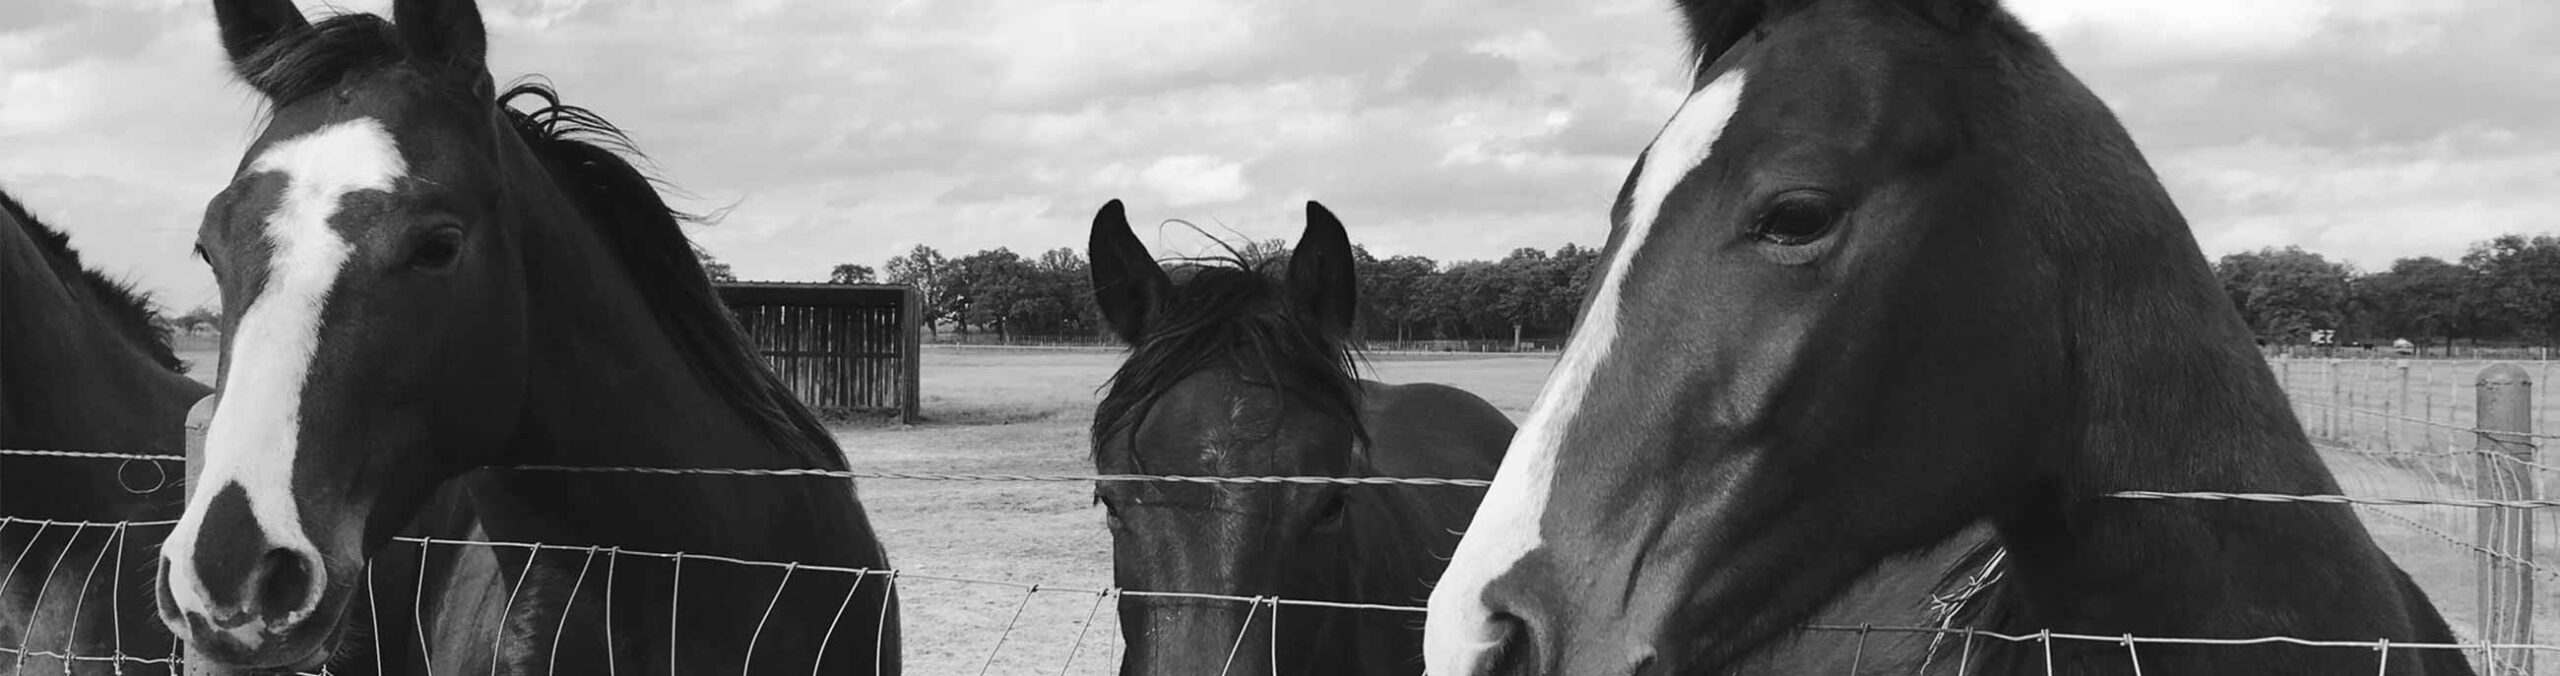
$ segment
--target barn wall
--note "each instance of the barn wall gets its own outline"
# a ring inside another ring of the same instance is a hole
[[[918,350],[918,295],[911,287],[888,285],[728,283],[718,285],[722,297],[752,346],[787,387],[809,406],[826,416],[892,412],[905,422],[915,418],[920,400]]]

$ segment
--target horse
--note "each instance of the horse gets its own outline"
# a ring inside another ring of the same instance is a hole
[[[1131,232],[1122,203],[1113,199],[1095,216],[1088,245],[1095,302],[1111,330],[1131,349],[1098,404],[1092,429],[1093,459],[1101,473],[1245,476],[1490,477],[1515,428],[1503,413],[1476,394],[1437,383],[1387,384],[1359,377],[1349,336],[1358,304],[1353,256],[1343,225],[1319,203],[1307,203],[1305,231],[1286,262],[1285,280],[1253,262],[1180,266],[1177,284]],[[1420,602],[1482,493],[1479,488],[1412,485],[1211,485],[1105,481],[1095,487],[1113,538],[1115,585],[1129,589],[1409,605]],[[1358,674],[1412,673],[1418,668],[1420,632],[1415,617],[1405,613],[1124,594],[1117,609],[1128,650],[1120,672],[1130,676],[1215,673]]]
[[[1992,0],[1679,0],[1696,64],[1687,99],[1637,160],[1612,209],[1612,234],[1572,335],[1428,603],[1425,664],[1437,676],[1501,673],[1620,674],[1723,673],[1783,638],[1877,563],[1988,523],[2000,574],[1953,621],[2006,635],[2111,637],[2013,642],[1967,633],[1934,669],[1982,674],[2307,673],[2471,674],[2459,651],[2401,647],[2455,639],[2428,596],[2379,548],[2348,505],[2299,502],[2240,504],[2112,497],[2125,490],[2337,494],[2340,485],[2312,446],[2180,213],[2126,130],[2035,34]],[[2360,642],[2352,647],[2140,641],[2144,639],[2293,639]]]
[[[7,573],[0,594],[0,673],[166,674],[183,658],[180,644],[157,618],[150,583],[166,528],[181,515],[187,467],[174,460],[0,455],[0,556]],[[65,234],[44,224],[4,190],[0,193],[0,315],[0,448],[168,456],[198,453],[185,436],[190,414],[210,403],[213,389],[184,374],[189,367],[171,349],[168,333],[149,321],[157,312],[149,297],[82,265]],[[492,585],[495,577],[467,573],[494,569],[462,552],[435,552],[432,559],[392,559],[374,572],[383,590],[361,601],[361,628],[342,634],[405,637],[414,629],[408,604],[421,560],[463,572],[430,578],[431,589],[447,583]],[[407,663],[410,643],[396,640],[386,644],[359,642],[340,654],[340,674],[377,674],[376,665]],[[413,535],[468,535],[469,505],[451,504],[434,519],[421,518]],[[430,644],[443,651],[467,650],[486,641],[438,637]],[[472,616],[470,612],[430,610],[429,615]]]
[[[191,663],[258,671],[306,669],[330,661],[370,556],[416,519],[440,486],[467,497],[475,529],[495,544],[437,543],[434,548],[486,546],[508,591],[477,621],[491,672],[610,671],[645,673],[898,673],[897,612],[887,556],[857,498],[844,455],[828,432],[748,348],[696,259],[693,248],[623,130],[535,81],[497,88],[486,65],[487,33],[472,1],[396,0],[388,17],[354,12],[311,21],[289,0],[216,0],[215,13],[232,72],[267,101],[265,123],[225,188],[210,200],[196,240],[226,306],[219,393],[185,509],[163,548],[155,598],[160,619],[187,639]],[[814,470],[819,476],[768,478],[674,476],[616,468]],[[488,588],[457,583],[421,607],[486,612]]]
[[[154,619],[147,574],[168,524],[179,511],[181,464],[165,460],[0,455],[0,558],[0,673],[169,674],[168,660],[177,654],[176,640]],[[43,223],[13,197],[0,190],[0,449],[103,452],[174,456],[184,451],[186,412],[212,389],[188,377],[149,297],[82,264],[67,235]]]
[[[1319,203],[1308,203],[1305,230],[1280,275],[1249,262],[1181,265],[1178,284],[1131,233],[1124,206],[1115,199],[1097,212],[1089,244],[1095,299],[1107,326],[1131,348],[1097,407],[1092,434],[1097,471],[1107,474],[1484,478],[1492,474],[1516,429],[1506,416],[1473,393],[1435,383],[1386,384],[1359,377],[1349,333],[1359,295],[1347,235],[1338,218]],[[1115,585],[1129,589],[1408,605],[1422,601],[1481,498],[1480,489],[1421,485],[1311,486],[1103,482],[1095,489],[1114,538]],[[1191,598],[1124,595],[1119,608],[1123,635],[1131,640],[1123,674],[1262,673],[1273,671],[1310,674],[1410,674],[1419,671],[1420,633],[1411,618],[1383,610],[1285,606],[1275,635],[1267,606]],[[1884,568],[1824,611],[1820,621],[1843,625],[1892,618],[1899,624],[1951,621],[1967,592],[1996,575],[1981,531]],[[1926,637],[1844,635],[1806,638],[1769,651],[1750,673],[1840,673],[1848,668],[1899,669],[1925,659]]]

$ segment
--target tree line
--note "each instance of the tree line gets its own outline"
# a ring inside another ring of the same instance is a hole
[[[1362,309],[1357,329],[1368,340],[1425,341],[1435,340],[1559,342],[1569,329],[1598,258],[1598,250],[1568,243],[1552,251],[1523,247],[1496,261],[1470,260],[1445,263],[1421,256],[1374,257],[1364,247],[1354,246]],[[920,245],[879,265],[839,264],[829,272],[830,283],[882,283],[911,285],[919,290],[929,331],[1014,338],[1092,339],[1106,335],[1091,297],[1089,263],[1076,249],[1057,248],[1028,257],[1001,246],[953,258],[928,245]],[[1290,251],[1282,240],[1260,240],[1229,247],[1226,257],[1277,273]],[[735,281],[727,265],[704,253],[703,266],[716,281]]]
[[[2314,330],[2335,330],[2337,341],[2383,343],[2404,338],[2421,344],[2542,345],[2560,343],[2560,237],[2508,235],[2476,243],[2456,261],[2427,256],[2398,259],[2386,270],[2369,272],[2294,246],[2228,254],[2212,262],[2213,272],[2254,333],[2271,344],[2305,344]],[[1360,337],[1373,341],[1515,341],[1554,344],[1568,333],[1599,263],[1599,249],[1568,243],[1554,250],[1520,248],[1497,260],[1442,261],[1408,254],[1380,259],[1355,244],[1361,305]],[[1090,298],[1089,264],[1076,250],[1062,247],[1026,257],[1001,246],[953,258],[929,246],[921,245],[880,265],[835,265],[829,282],[908,284],[920,289],[931,331],[1011,337],[1088,338],[1104,334]],[[1281,240],[1263,240],[1232,247],[1233,255],[1257,266],[1285,260],[1288,250]],[[704,267],[716,279],[733,280],[727,265],[704,254]]]
[[[2548,345],[2560,342],[2560,237],[2509,234],[2473,244],[2457,261],[2425,256],[2395,260],[2387,270],[2369,272],[2297,247],[2270,248],[2227,255],[2215,262],[2215,273],[2253,331],[2272,344],[2303,344],[2313,330],[2336,330],[2338,341],[2384,343],[2401,338],[2424,344]]]

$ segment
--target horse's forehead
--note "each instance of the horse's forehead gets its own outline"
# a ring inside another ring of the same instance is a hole
[[[247,174],[272,173],[284,175],[297,195],[327,191],[390,190],[391,181],[406,174],[407,166],[396,138],[380,117],[366,115],[345,118],[286,135],[258,150],[247,168]]]
[[[1644,153],[1630,197],[1628,223],[1641,227],[1649,227],[1682,179],[1703,165],[1712,147],[1723,135],[1726,127],[1735,117],[1748,76],[1741,68],[1727,71],[1693,93],[1674,114]]]

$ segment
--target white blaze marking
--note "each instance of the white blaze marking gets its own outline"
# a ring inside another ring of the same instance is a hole
[[[329,226],[344,196],[362,190],[387,191],[407,169],[392,137],[372,118],[360,118],[337,123],[270,146],[249,168],[250,173],[281,172],[287,180],[277,208],[266,218],[265,234],[274,247],[265,286],[238,323],[219,404],[207,431],[201,473],[192,485],[187,508],[165,543],[173,600],[182,610],[216,616],[193,557],[212,498],[230,484],[240,484],[259,528],[281,545],[305,553],[317,552],[302,528],[291,488],[304,386],[318,346],[322,309],[353,247]],[[257,632],[246,632],[247,644],[255,646]]]
[[[1668,195],[1688,173],[1700,166],[1738,108],[1745,81],[1744,72],[1733,69],[1694,93],[1671,118],[1647,152],[1633,189],[1624,238],[1608,265],[1592,304],[1569,340],[1568,346],[1509,448],[1485,497],[1430,599],[1425,638],[1426,673],[1442,676],[1472,676],[1488,670],[1495,650],[1507,638],[1496,625],[1482,595],[1487,585],[1541,545],[1540,518],[1546,512],[1564,432],[1581,412],[1594,375],[1617,341],[1622,288],[1634,255],[1642,249]]]

